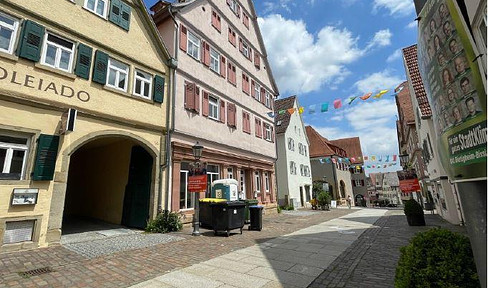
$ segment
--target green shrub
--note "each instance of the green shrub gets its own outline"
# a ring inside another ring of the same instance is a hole
[[[326,204],[330,204],[331,200],[331,197],[329,193],[324,191],[322,191],[317,195],[317,199],[319,206],[325,206]]]
[[[282,207],[281,206],[277,206],[277,212],[280,213],[282,212]]]
[[[159,213],[155,219],[149,221],[145,230],[145,231],[149,232],[158,233],[166,233],[181,230],[183,226],[179,214],[175,212],[171,212],[167,210],[162,211],[164,212]]]
[[[446,229],[435,228],[427,231],[419,233],[411,239],[410,244],[400,249],[401,253],[395,276],[395,287],[399,288],[422,287],[480,287],[478,278],[469,240],[466,236],[452,232]]]
[[[405,215],[422,215],[424,214],[422,206],[416,201],[414,199],[410,199],[404,202],[404,211]]]

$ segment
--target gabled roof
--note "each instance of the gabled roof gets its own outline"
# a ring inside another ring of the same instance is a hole
[[[323,137],[315,130],[310,126],[305,126],[308,138],[310,143],[310,149],[309,147],[310,153],[309,152],[310,158],[321,157],[334,156],[338,156],[345,157],[346,153],[345,150],[333,144],[327,139]]]
[[[415,122],[415,118],[412,104],[408,84],[407,86],[407,81],[405,81],[396,88],[395,91],[399,90],[401,87],[401,89],[397,94],[396,98],[398,109],[399,107],[399,112],[402,111],[404,117],[403,121],[404,121],[408,124],[414,124]]]
[[[345,150],[348,158],[355,157],[355,161],[351,161],[352,164],[356,164],[363,163],[362,158],[363,156],[361,148],[360,139],[359,137],[353,137],[349,138],[346,138],[334,140],[329,141],[335,145]],[[361,160],[357,160],[358,157],[361,157]]]
[[[249,0],[248,1],[251,12],[250,18],[253,22],[253,26],[258,40],[262,56],[264,68],[269,78],[276,97],[279,95],[279,90],[275,80],[273,76],[271,67],[269,63],[266,50],[257,19],[257,14],[254,5],[253,1]],[[178,13],[182,9],[188,7],[197,2],[200,2],[200,0],[186,0],[179,2],[172,3],[172,2],[162,0],[158,0],[154,5],[150,7],[150,10],[159,15],[157,16],[159,17],[153,16],[153,18],[157,18],[160,20],[164,19],[169,16],[174,17],[174,14]],[[211,4],[215,5],[212,0],[206,0]],[[224,0],[217,0],[222,1]]]
[[[402,49],[404,58],[405,66],[414,91],[412,91],[415,95],[423,118],[432,116],[432,112],[424,87],[420,73],[418,65],[417,52],[417,44],[410,46]]]
[[[280,134],[285,133],[288,127],[291,118],[291,114],[286,111],[284,113],[280,114],[277,112],[281,110],[286,110],[294,107],[295,99],[296,101],[296,96],[290,96],[290,97],[282,99],[276,100],[274,105],[275,111],[277,114],[275,118],[276,134]]]

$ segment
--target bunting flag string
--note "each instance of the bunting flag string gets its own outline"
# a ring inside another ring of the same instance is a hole
[[[390,91],[386,89],[378,91],[372,98],[373,92],[366,93],[362,96],[351,96],[344,100],[344,102],[350,105],[358,98],[364,101],[370,98],[374,99],[378,99],[383,98],[381,97]],[[295,108],[284,109],[274,112],[276,113],[269,112],[267,113],[269,117],[274,117],[277,115],[281,115],[287,112],[291,115],[296,111],[300,114],[303,114],[305,111],[305,107],[299,106],[301,107]],[[320,113],[324,113],[329,111],[329,102],[324,102],[326,103],[314,104],[308,106],[308,114],[313,114],[317,112],[317,107],[320,106]],[[332,102],[334,109],[339,109],[343,107],[343,100],[341,99],[337,99]],[[393,97],[397,95],[399,91],[390,95]]]

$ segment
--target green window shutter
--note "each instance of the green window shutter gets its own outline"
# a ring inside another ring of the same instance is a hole
[[[45,32],[45,28],[42,26],[34,22],[29,20],[25,20],[23,24],[23,29],[21,35],[17,52],[17,55],[22,58],[28,59],[35,62],[39,62],[42,44],[42,43]]]
[[[32,180],[53,180],[54,173],[59,144],[59,136],[53,135],[49,135],[41,134],[38,139],[35,163],[33,173]]]
[[[164,95],[165,78],[162,77],[158,75],[155,75],[154,80],[154,89],[153,98],[154,102],[161,103],[163,103]]]
[[[119,25],[119,26],[128,31],[129,31],[130,22],[131,12],[131,7],[127,4],[123,2],[121,2],[121,11],[122,11],[120,20]]]
[[[112,0],[110,6],[109,20],[113,23],[120,26],[122,10],[121,7],[121,1],[119,0]]]
[[[105,85],[106,83],[107,72],[108,60],[108,54],[105,53],[99,50],[97,50],[95,56],[94,66],[93,70],[92,81],[100,84]]]
[[[92,53],[93,49],[90,47],[80,43],[78,46],[78,50],[76,63],[75,74],[80,77],[88,80],[89,78],[90,69],[91,65]]]

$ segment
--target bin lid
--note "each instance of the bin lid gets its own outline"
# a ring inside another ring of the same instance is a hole
[[[251,205],[253,206],[249,206],[249,208],[255,208],[253,209],[262,208],[264,207],[260,205]]]
[[[233,185],[238,185],[238,183],[236,179],[232,179],[228,178],[229,179],[222,179],[213,181],[211,185],[212,187],[216,184]]]
[[[215,206],[226,206],[230,207],[243,206],[244,208],[245,204],[243,201],[228,201],[225,199],[223,199],[224,201],[215,202],[210,205]]]
[[[198,201],[203,202],[208,202],[212,203],[217,202],[223,202],[227,201],[226,199],[216,198],[203,198]]]

